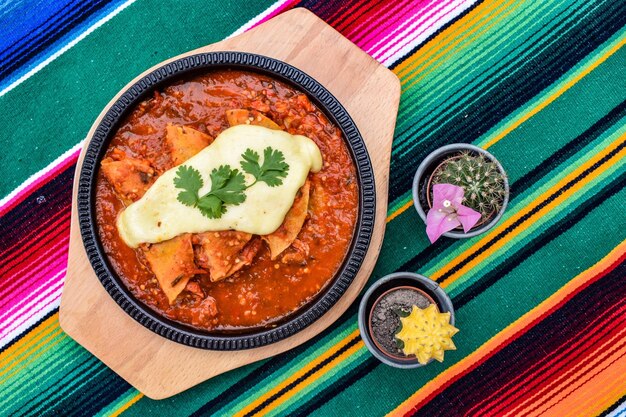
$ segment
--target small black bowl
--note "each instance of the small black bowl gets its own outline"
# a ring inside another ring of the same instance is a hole
[[[318,82],[297,68],[278,60],[254,54],[237,52],[213,52],[193,55],[175,60],[150,72],[125,91],[109,109],[96,128],[86,151],[79,178],[77,202],[80,231],[88,258],[98,278],[114,300],[127,314],[152,331],[170,340],[193,347],[215,350],[239,350],[253,348],[273,343],[293,335],[308,326],[327,312],[345,292],[359,271],[370,243],[375,219],[375,189],[373,168],[364,141],[351,117],[335,97]],[[341,130],[356,167],[359,190],[359,203],[358,216],[350,248],[341,266],[333,279],[318,296],[271,328],[261,328],[235,334],[202,331],[165,318],[135,298],[114,271],[103,248],[97,231],[95,207],[96,180],[101,160],[120,123],[132,109],[155,90],[166,86],[175,81],[215,69],[235,69],[255,72],[269,76],[293,86],[306,94]]]
[[[421,275],[408,272],[399,272],[385,276],[374,283],[365,293],[360,303],[358,315],[358,322],[361,336],[366,346],[372,355],[387,365],[398,368],[409,369],[424,366],[418,362],[416,358],[397,358],[383,351],[378,347],[371,334],[369,324],[372,311],[375,303],[381,295],[393,289],[400,287],[411,287],[425,293],[430,299],[434,300],[440,312],[450,312],[450,324],[455,325],[455,317],[453,305],[447,293],[434,281]]]

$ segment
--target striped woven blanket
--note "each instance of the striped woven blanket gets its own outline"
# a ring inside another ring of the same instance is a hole
[[[624,0],[396,0],[267,1],[18,0],[0,2],[0,359],[0,415],[97,415],[102,416],[195,415],[315,415],[319,416],[440,415],[579,416],[626,415],[626,9]],[[382,365],[368,353],[358,333],[355,303],[334,325],[309,342],[289,352],[224,374],[170,399],[155,402],[143,396],[59,329],[58,308],[67,262],[72,179],[81,142],[104,104],[135,75],[164,59],[242,32],[292,7],[307,7],[396,74],[403,87],[393,149],[387,230],[380,258],[370,282],[397,270],[418,272],[437,280],[451,296],[457,310],[457,350],[446,354],[445,362],[406,372]],[[423,157],[443,144],[463,141],[486,148],[504,164],[511,181],[511,202],[499,225],[483,236],[465,240],[442,239],[430,246],[422,222],[412,207],[410,191],[412,175]]]

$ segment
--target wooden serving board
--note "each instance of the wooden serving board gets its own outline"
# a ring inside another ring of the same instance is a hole
[[[87,258],[80,235],[76,205],[73,203],[68,269],[60,307],[60,323],[63,330],[141,392],[152,399],[162,399],[171,396],[224,372],[289,350],[307,341],[332,324],[355,299],[367,281],[377,260],[384,234],[387,208],[388,180],[391,147],[400,95],[400,83],[395,75],[306,9],[295,9],[282,14],[243,34],[184,54],[171,60],[196,53],[214,51],[239,51],[260,54],[284,61],[304,71],[325,86],[345,107],[355,122],[365,140],[374,167],[377,198],[376,220],[371,245],[358,275],[343,297],[324,316],[302,331],[282,341],[255,349],[223,352],[203,350],[182,345],[164,338],[143,327],[124,312],[107,293],[97,278]],[[134,79],[115,96],[96,120],[87,137],[91,138],[97,125],[110,106],[122,92],[133,84]],[[78,177],[87,143],[78,161],[74,185],[74,202],[77,195]]]

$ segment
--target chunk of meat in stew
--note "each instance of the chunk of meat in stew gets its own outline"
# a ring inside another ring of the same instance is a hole
[[[217,304],[215,298],[208,296],[198,303],[198,304],[191,307],[191,315],[190,319],[192,324],[198,326],[206,326],[208,322],[212,319],[217,316],[218,312]]]
[[[185,290],[194,295],[194,297],[201,299],[205,297],[204,291],[202,289],[200,285],[197,281],[193,280],[188,282],[185,288]]]
[[[241,261],[235,265],[233,267],[229,272],[229,276],[240,270],[244,267],[250,265],[260,250],[262,246],[262,240],[255,235],[248,244],[244,248],[241,252],[239,258]]]
[[[306,266],[309,256],[310,248],[308,244],[299,239],[295,239],[289,248],[283,252],[281,262],[286,264]]]
[[[148,162],[144,160],[128,157],[125,152],[115,149],[110,156],[102,160],[101,165],[102,172],[105,177],[112,186],[122,201],[127,205],[139,199],[147,190],[151,186],[155,179],[155,172]]]

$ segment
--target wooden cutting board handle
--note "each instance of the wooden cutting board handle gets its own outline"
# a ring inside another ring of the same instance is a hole
[[[376,220],[371,244],[359,274],[342,298],[322,318],[292,337],[270,345],[250,350],[227,352],[201,350],[172,342],[153,333],[136,322],[119,308],[97,279],[86,256],[79,231],[76,208],[73,203],[68,269],[60,309],[60,324],[64,331],[145,395],[156,400],[169,397],[224,372],[280,353],[302,344],[332,324],[356,298],[373,270],[382,244],[386,220],[390,154],[400,94],[400,83],[396,76],[312,13],[304,9],[295,9],[282,14],[243,34],[170,59],[172,60],[199,52],[220,51],[242,51],[264,55],[284,61],[304,71],[322,84],[342,103],[356,123],[365,141],[374,167],[377,196]],[[88,141],[104,114],[121,93],[133,84],[134,79],[114,97],[95,122],[87,137]],[[77,194],[78,176],[87,144],[86,142],[78,162],[74,186],[74,202]]]

